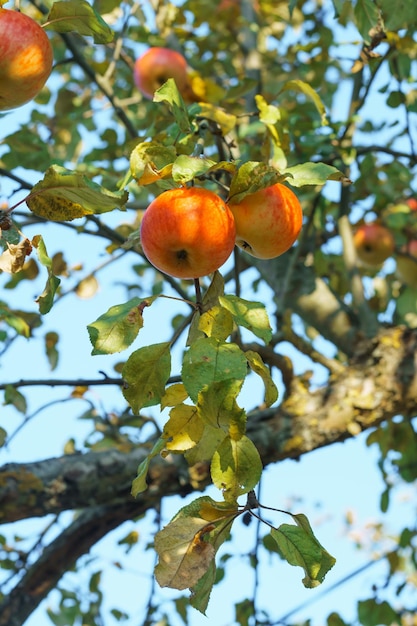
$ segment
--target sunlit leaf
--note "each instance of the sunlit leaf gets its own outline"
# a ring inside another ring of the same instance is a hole
[[[245,436],[241,436],[236,439],[228,436],[223,441],[218,448],[213,456],[211,467],[211,474],[214,485],[222,490],[225,498],[234,500],[244,493],[247,493],[257,485],[260,479],[262,472],[262,463],[257,449],[251,440]]]
[[[130,170],[132,175],[140,185],[147,185],[169,176],[171,176],[173,163],[176,157],[176,150],[174,146],[166,146],[154,141],[146,141],[138,144],[133,150],[130,156]]]
[[[128,198],[127,191],[110,191],[92,181],[86,176],[80,173],[68,170],[58,165],[53,165],[46,172],[44,178],[35,185],[25,202],[32,212],[39,216],[52,221],[64,221],[76,219],[87,215],[104,213],[119,208],[124,208]]]
[[[196,402],[198,398],[198,393],[207,386],[214,382],[230,380],[241,380],[245,378],[247,371],[247,363],[243,352],[236,344],[220,342],[214,338],[204,337],[194,342],[184,356],[182,370],[182,380],[191,399]]]
[[[41,314],[45,314],[49,312],[52,307],[55,295],[60,283],[60,279],[53,274],[52,267],[52,261],[48,255],[45,244],[41,235],[37,235],[32,239],[32,243],[36,250],[40,263],[47,268],[48,276],[46,284],[43,292],[36,300],[39,305],[39,310]]]
[[[86,0],[65,0],[63,1],[57,1],[53,3],[45,24],[44,28],[61,33],[70,32],[75,32],[81,35],[92,36],[95,43],[100,44],[110,43],[114,37],[114,33],[96,10]]]
[[[166,441],[166,449],[177,452],[183,452],[195,446],[201,438],[204,428],[204,423],[199,415],[196,407],[191,405],[181,404],[173,408],[170,412],[170,416],[164,427],[162,436]]]
[[[122,351],[131,345],[137,336],[139,331],[143,326],[143,311],[141,306],[145,302],[147,306],[156,298],[149,298],[145,300],[136,297],[128,301],[128,302],[110,307],[107,312],[102,315],[94,322],[87,326],[90,340],[93,346],[92,355],[111,354]]]
[[[243,379],[235,379],[217,382],[213,382],[205,387],[199,392],[197,404],[198,412],[201,420],[215,428],[223,428],[226,432],[229,428],[231,423],[242,424],[242,435],[245,422],[245,411],[237,405],[236,399],[240,392],[243,384]]]
[[[260,190],[282,181],[287,177],[273,167],[261,162],[250,161],[241,165],[232,179],[229,194],[229,200],[233,199],[233,202],[240,202],[246,196]]]
[[[316,538],[305,515],[302,514],[292,515],[292,516],[297,525],[282,524],[278,529],[271,529],[271,535],[276,542],[283,558],[287,560],[289,564],[302,567],[305,573],[303,583],[306,588],[314,588],[323,582],[325,576],[335,563],[335,559],[324,549]]]
[[[215,165],[215,161],[206,158],[183,155],[178,156],[173,164],[172,171],[172,177],[175,182],[182,185],[192,180],[196,177],[204,175]]]
[[[146,490],[148,486],[147,481],[147,476],[150,464],[153,458],[157,456],[161,453],[165,446],[165,441],[160,438],[156,442],[151,451],[139,465],[136,478],[132,481],[131,493],[134,498],[141,493]]]
[[[170,342],[163,342],[140,348],[132,353],[124,365],[122,371],[122,375],[125,385],[123,388],[123,394],[125,398],[129,403],[134,413],[138,413],[141,408],[158,404],[163,396],[165,390],[165,386],[170,374],[171,365]]]
[[[263,380],[265,388],[265,403],[268,407],[278,400],[278,389],[272,379],[270,369],[266,366],[257,352],[253,351],[246,351],[245,354],[249,365],[252,371],[259,375]]]
[[[327,125],[326,112],[325,107],[320,97],[316,91],[312,88],[310,84],[300,80],[291,80],[286,82],[284,86],[281,91],[282,92],[290,90],[297,91],[303,94],[309,98],[314,104],[321,117],[321,121],[323,125]]]
[[[231,313],[226,308],[219,306],[214,306],[202,314],[199,320],[198,327],[205,335],[222,341],[226,340],[232,332],[233,328],[233,318]]]
[[[32,245],[29,239],[25,238],[17,244],[8,244],[6,249],[0,256],[0,271],[2,271],[13,274],[21,271],[23,268],[26,261],[26,257],[32,252]]]
[[[299,164],[286,169],[285,172],[288,175],[287,182],[294,187],[301,187],[307,185],[323,185],[329,180],[338,181],[346,183],[350,182],[343,173],[334,167],[324,163],[315,163],[311,162],[309,163]]]
[[[184,383],[175,383],[166,388],[165,392],[161,400],[161,408],[162,410],[167,407],[173,407],[178,405],[184,402],[188,396],[188,394],[183,384]]]
[[[258,337],[263,340],[266,344],[269,343],[272,337],[272,331],[264,303],[246,300],[230,294],[219,297],[219,303],[231,313],[236,324],[249,330]]]
[[[186,106],[182,97],[173,78],[169,78],[160,88],[155,91],[153,100],[156,102],[165,102],[170,106],[175,120],[179,128],[183,132],[188,133],[192,130]]]

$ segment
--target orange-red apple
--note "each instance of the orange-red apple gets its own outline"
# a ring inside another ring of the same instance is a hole
[[[46,34],[39,24],[26,15],[17,11],[0,8],[0,111],[16,108],[32,100],[40,91],[46,82],[52,70],[53,54],[50,42]]]
[[[296,240],[302,227],[302,208],[296,195],[285,185],[279,183],[245,196],[239,203],[229,201],[229,207],[234,216],[236,225],[236,244],[241,248],[253,256],[262,259],[270,259],[279,256],[288,250]]]
[[[380,266],[385,260],[393,254],[395,247],[395,243],[394,238],[390,230],[381,224],[374,222],[360,225],[354,233],[354,243],[357,255],[360,261],[365,265],[372,267]]]
[[[406,203],[409,207],[411,211],[417,211],[417,199],[415,198],[411,198],[407,199]]]
[[[140,234],[142,249],[149,262],[162,272],[177,278],[192,279],[210,274],[222,266],[234,248],[236,231],[233,215],[222,199],[213,192],[202,188],[184,187],[165,191],[154,199],[147,208],[141,221]]]
[[[187,70],[188,70],[187,62],[183,55],[176,51],[167,48],[159,47],[152,47],[136,60],[134,67],[134,78],[136,85],[142,94],[148,99],[152,99],[156,90],[171,77],[175,80],[178,90],[182,95],[187,94],[190,88]]]
[[[406,245],[405,255],[397,255],[397,262],[396,273],[399,279],[406,284],[414,288],[417,288],[417,240],[412,240]]]

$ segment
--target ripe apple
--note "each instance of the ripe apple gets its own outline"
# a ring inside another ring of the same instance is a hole
[[[234,248],[236,231],[233,215],[222,199],[213,192],[202,188],[184,187],[165,191],[154,199],[147,208],[141,221],[140,234],[142,249],[149,262],[162,272],[177,278],[192,279],[207,275],[218,269],[228,258]]]
[[[394,238],[390,230],[381,224],[374,222],[360,225],[354,233],[354,243],[359,260],[365,265],[371,267],[375,267],[379,266],[389,257],[393,254],[395,247],[395,243]]]
[[[417,199],[415,198],[410,198],[406,200],[406,203],[409,207],[411,211],[416,211],[417,209]]]
[[[228,205],[234,216],[236,225],[236,245],[255,257],[262,259],[270,259],[281,255],[291,247],[299,235],[302,225],[302,208],[296,195],[285,185],[278,183],[246,196],[239,202],[230,201]]]
[[[26,15],[17,11],[0,8],[0,111],[16,108],[32,100],[40,91],[46,82],[52,70],[53,54],[50,42],[46,34],[39,24]]]
[[[405,255],[397,255],[397,261],[396,274],[401,281],[413,288],[417,288],[417,240],[412,240],[406,245]]]
[[[152,99],[156,90],[170,78],[174,79],[180,93],[187,99],[192,91],[189,83],[187,62],[183,55],[176,51],[167,48],[159,47],[152,47],[136,60],[134,67],[134,80],[136,85],[142,94],[148,99]]]

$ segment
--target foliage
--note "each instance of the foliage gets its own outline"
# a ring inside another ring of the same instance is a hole
[[[415,148],[417,21],[412,0],[398,4],[387,0],[278,0],[215,0],[148,3],[87,2],[79,0],[39,3],[35,0],[20,7],[46,27],[54,49],[55,67],[48,84],[8,134],[5,113],[0,148],[1,192],[5,200],[0,213],[0,262],[4,291],[0,307],[0,337],[3,359],[13,354],[13,345],[28,341],[24,358],[42,335],[49,369],[59,371],[63,335],[79,336],[85,328],[51,330],[46,322],[65,297],[89,298],[98,295],[102,270],[127,262],[130,273],[123,276],[126,300],[113,302],[86,326],[93,356],[114,366],[117,377],[61,382],[72,389],[65,400],[89,402],[81,419],[92,423],[92,432],[78,448],[73,438],[65,442],[63,462],[81,457],[88,469],[114,451],[138,462],[127,487],[103,465],[80,507],[76,498],[61,504],[60,495],[71,481],[84,494],[81,468],[63,478],[58,468],[50,495],[53,513],[78,509],[83,512],[61,533],[69,552],[36,600],[31,600],[30,567],[41,569],[42,558],[54,560],[54,539],[34,561],[34,552],[21,553],[11,539],[2,538],[2,564],[15,588],[0,606],[0,624],[21,624],[50,589],[57,588],[62,597],[58,611],[47,610],[53,624],[102,624],[101,571],[91,573],[88,602],[57,582],[97,540],[122,523],[159,507],[165,496],[183,490],[184,495],[214,485],[219,499],[206,495],[194,497],[154,533],[155,579],[161,587],[190,591],[189,605],[205,614],[213,586],[224,576],[225,547],[233,535],[236,520],[253,520],[269,531],[257,534],[256,562],[260,548],[304,570],[303,586],[311,589],[321,584],[336,560],[319,542],[306,515],[264,505],[255,496],[266,465],[331,444],[340,406],[331,402],[334,385],[342,389],[355,365],[366,367],[376,345],[402,354],[397,384],[403,392],[397,404],[372,394],[373,381],[365,377],[340,439],[358,435],[362,428],[372,428],[366,443],[378,446],[385,489],[381,496],[381,512],[388,511],[394,481],[415,482],[416,349],[417,290],[395,271],[395,263],[417,236],[414,177],[417,160]],[[140,219],[153,196],[177,186],[203,186],[234,202],[279,181],[294,188],[303,206],[304,226],[297,244],[278,260],[259,261],[238,250],[223,268],[201,281],[179,281],[154,270],[143,255],[139,235]],[[167,45],[183,52],[190,66],[191,103],[170,77],[157,89],[152,102],[141,97],[132,83],[133,62],[145,47]],[[366,267],[357,260],[352,232],[365,221],[379,221],[394,234],[396,251],[384,266]],[[288,345],[328,371],[329,399],[325,426],[309,415],[304,393],[315,395],[306,373],[299,375],[285,349]],[[416,584],[407,569],[416,563],[416,529],[406,527],[384,557],[399,598]],[[396,606],[377,592],[357,604],[358,621],[365,626],[412,623],[406,599]],[[32,499],[24,504],[23,518],[47,514],[40,501],[46,477],[5,465],[5,522],[19,520],[7,491],[10,480],[30,484]],[[100,259],[92,270],[72,264],[65,232],[100,243]],[[23,387],[43,385],[42,380],[5,381],[3,402],[29,421],[30,396]],[[88,393],[97,385],[118,386],[117,409],[107,416]],[[265,623],[255,599],[235,605],[238,624]],[[94,514],[104,523],[75,549],[69,538],[79,525],[91,530]],[[255,380],[263,386],[260,406],[244,407],[243,390]],[[172,622],[154,604],[153,587],[144,624]],[[275,525],[263,518],[264,509],[290,516],[292,524]],[[309,437],[294,433],[285,421],[289,414],[299,416]],[[191,617],[181,597],[175,600],[176,613],[186,624]],[[148,341],[147,328],[156,317],[164,332]],[[0,428],[0,445],[10,445],[15,433]],[[129,550],[138,542],[136,530],[119,543]],[[328,626],[346,624],[338,613],[330,614]],[[111,610],[117,622],[129,618],[122,609]],[[35,284],[40,294],[34,302],[26,296]],[[24,291],[23,306],[15,306],[14,294]],[[381,329],[402,329],[389,339]],[[384,376],[375,357],[375,378]],[[314,443],[320,429],[325,443]],[[169,305],[180,307],[173,318]],[[377,406],[384,417],[373,417]]]

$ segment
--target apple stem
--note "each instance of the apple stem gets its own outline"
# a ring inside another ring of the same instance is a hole
[[[194,278],[194,283],[196,298],[196,306],[200,313],[202,312],[203,303],[202,299],[202,295],[201,291],[200,282],[198,278]]]

